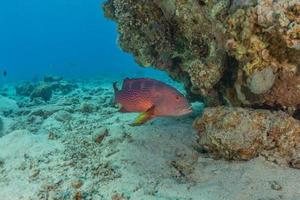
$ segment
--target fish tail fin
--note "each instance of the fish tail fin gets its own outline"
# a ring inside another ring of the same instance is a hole
[[[115,93],[119,92],[119,90],[117,86],[117,82],[113,82],[113,88]]]
[[[116,97],[117,99],[117,94],[119,91],[118,87],[117,86],[117,82],[113,82],[113,87],[115,95],[114,94],[114,99],[112,103],[112,105],[116,106],[115,105],[117,104]]]

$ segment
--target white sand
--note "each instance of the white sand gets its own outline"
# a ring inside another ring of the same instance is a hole
[[[192,129],[192,123],[197,114],[176,118],[159,118],[139,127],[132,127],[128,125],[137,114],[130,114],[118,113],[116,108],[110,106],[112,94],[110,81],[101,80],[101,84],[92,82],[81,84],[80,88],[65,97],[55,96],[49,105],[36,105],[20,108],[22,114],[9,115],[5,117],[14,122],[13,131],[0,138],[0,200],[74,199],[107,200],[111,199],[116,200],[122,199],[141,200],[155,199],[168,200],[294,200],[300,200],[300,170],[280,167],[258,158],[248,162],[229,162],[221,160],[213,160],[206,154],[202,154],[197,151],[196,140],[196,131]],[[92,112],[84,113],[82,106],[83,101],[92,108]],[[101,137],[107,128],[108,135]],[[72,98],[79,100],[78,104]]]

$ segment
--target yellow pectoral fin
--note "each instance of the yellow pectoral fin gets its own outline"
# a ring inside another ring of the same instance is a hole
[[[122,104],[118,103],[116,103],[115,102],[114,107],[120,109],[122,108]]]
[[[148,110],[147,111],[140,114],[135,120],[132,124],[129,125],[133,126],[138,126],[143,124],[148,121],[154,117],[153,113],[154,109],[154,106],[152,107]]]

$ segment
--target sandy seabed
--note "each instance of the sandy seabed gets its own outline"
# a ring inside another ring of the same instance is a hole
[[[0,154],[0,200],[82,200],[199,200],[300,200],[300,170],[280,167],[266,161],[262,158],[257,158],[248,162],[232,162],[212,159],[210,155],[202,151],[196,144],[197,136],[196,131],[192,127],[193,121],[199,112],[186,116],[175,118],[157,118],[142,126],[136,127],[129,126],[137,114],[131,113],[119,113],[117,108],[112,106],[113,91],[111,86],[112,80],[105,78],[91,80],[76,80],[78,87],[65,95],[55,91],[50,101],[46,102],[39,100],[30,101],[29,97],[17,96],[14,92],[14,84],[8,84],[1,89],[0,104],[1,121]]]

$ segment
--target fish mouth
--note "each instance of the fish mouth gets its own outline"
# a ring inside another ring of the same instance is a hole
[[[192,112],[192,110],[193,112],[192,107],[187,107],[189,108],[186,108],[182,110],[182,114],[188,114]]]

